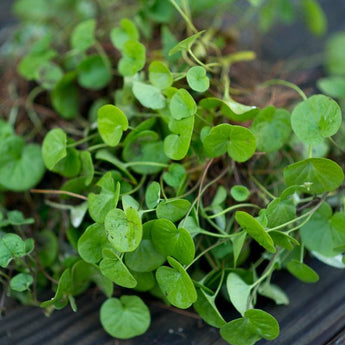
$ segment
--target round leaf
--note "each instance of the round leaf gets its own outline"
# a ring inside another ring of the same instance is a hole
[[[186,77],[187,77],[187,81],[190,87],[195,91],[200,92],[204,92],[209,88],[210,84],[210,83],[209,79],[206,74],[206,70],[203,67],[199,66],[194,66],[188,70]]]
[[[78,81],[81,86],[88,89],[98,90],[103,88],[110,82],[111,78],[111,74],[109,70],[109,66],[110,64],[106,57],[97,55],[90,55],[79,64],[78,69]]]
[[[42,146],[42,154],[44,162],[46,166],[51,171],[57,163],[65,157],[66,157],[67,153],[66,147],[67,143],[67,137],[64,131],[60,128],[56,128],[48,132],[44,139]]]
[[[128,121],[125,115],[120,109],[113,105],[104,105],[99,109],[97,114],[98,130],[103,140],[107,145],[112,146],[116,146],[120,142],[123,132],[123,131],[127,130],[128,126]]]
[[[33,278],[30,274],[24,273],[19,273],[12,278],[10,282],[10,288],[15,291],[20,292],[22,292],[28,290],[30,286],[33,282]]]
[[[162,90],[163,90],[171,86],[173,82],[173,79],[171,73],[166,65],[159,61],[154,61],[150,63],[149,68],[149,79],[152,84],[153,85],[158,88]]]
[[[176,120],[180,120],[184,118],[187,118],[194,115],[196,113],[197,109],[196,104],[193,98],[188,92],[187,90],[183,89],[179,89],[173,96],[170,101],[169,108],[172,117]]]
[[[134,40],[128,40],[123,46],[122,52],[123,56],[120,60],[118,66],[119,73],[123,76],[133,76],[145,66],[146,58],[146,51],[145,46],[138,42]]]
[[[173,268],[168,267],[164,266],[159,267],[156,273],[156,278],[160,288],[164,295],[172,305],[182,309],[186,309],[190,307],[197,299],[197,294],[193,282],[189,276],[183,268],[175,259],[169,258],[168,260]]]
[[[250,324],[248,320],[244,318],[240,318],[231,321],[220,328],[220,333],[222,337],[228,342],[233,345],[254,345],[261,338],[253,328]]]
[[[116,250],[123,252],[130,252],[135,250],[139,245],[142,238],[142,226],[140,217],[137,211],[131,207],[126,210],[126,213],[119,209],[114,209],[108,212],[105,218],[105,224],[106,234],[109,240]]]
[[[114,337],[121,339],[128,339],[137,336],[146,332],[150,324],[150,313],[148,308],[140,298],[136,296],[121,296],[120,299],[114,298],[110,298],[103,303],[100,310],[100,319],[103,326],[107,333]]]
[[[317,81],[317,85],[320,90],[324,93],[331,97],[338,98],[345,98],[345,78],[342,76],[331,76],[326,78],[322,78]]]
[[[250,191],[244,186],[240,185],[236,185],[232,187],[230,191],[231,196],[233,197],[235,201],[241,202],[247,200],[250,194]]]
[[[284,178],[287,186],[308,184],[309,191],[316,194],[333,191],[339,187],[343,182],[344,178],[344,174],[340,166],[333,161],[323,158],[310,158],[287,166],[284,170]]]
[[[165,99],[160,90],[157,88],[153,86],[140,82],[135,82],[134,81],[132,90],[134,95],[139,102],[145,107],[151,109],[160,109],[164,108],[166,104]]]
[[[291,122],[292,128],[295,133],[301,140],[307,144],[312,145],[318,144],[325,138],[333,136],[339,130],[342,120],[342,116],[340,108],[336,102],[327,96],[321,95],[315,95],[298,104],[294,109],[291,115]]]

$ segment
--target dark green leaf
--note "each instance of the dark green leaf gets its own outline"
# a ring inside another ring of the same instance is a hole
[[[306,283],[314,283],[318,281],[319,277],[317,273],[310,267],[303,263],[298,261],[299,260],[292,260],[287,264],[287,268],[290,273],[300,280]]]

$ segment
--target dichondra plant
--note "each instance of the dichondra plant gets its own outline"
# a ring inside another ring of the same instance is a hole
[[[39,92],[47,91],[54,109],[65,119],[80,118],[79,98],[81,90],[106,90],[104,98],[95,99],[90,109],[88,120],[76,121],[80,127],[74,132],[57,125],[46,134],[42,144],[42,156],[37,154],[37,144],[23,147],[22,141],[5,121],[0,123],[1,153],[0,186],[15,192],[31,188],[42,178],[43,170],[42,159],[48,171],[63,176],[62,189],[31,191],[61,195],[59,203],[48,201],[48,206],[70,211],[70,224],[67,233],[69,252],[57,265],[57,238],[51,230],[39,233],[39,264],[35,263],[33,239],[24,239],[10,231],[33,221],[10,211],[1,221],[0,262],[2,268],[14,267],[18,273],[12,277],[2,272],[1,280],[9,280],[9,287],[15,296],[30,296],[40,277],[37,272],[41,265],[46,268],[44,277],[55,284],[55,296],[39,305],[49,312],[70,305],[76,311],[76,298],[94,282],[107,297],[100,310],[100,320],[105,330],[114,338],[127,339],[144,333],[150,325],[150,312],[139,293],[150,292],[172,306],[183,309],[193,307],[205,322],[220,329],[220,335],[232,345],[250,345],[261,339],[274,340],[279,334],[279,324],[273,316],[255,306],[259,296],[264,296],[279,304],[289,304],[288,296],[271,279],[275,271],[283,269],[304,282],[313,283],[319,279],[318,274],[303,261],[307,250],[322,261],[344,268],[345,224],[342,189],[345,173],[332,154],[333,137],[342,125],[342,114],[337,102],[319,93],[308,98],[298,86],[281,80],[267,81],[260,88],[281,85],[293,88],[302,99],[289,109],[245,105],[235,100],[230,87],[229,71],[236,63],[253,59],[255,54],[247,50],[224,55],[215,42],[212,31],[197,31],[192,22],[187,1],[170,1],[186,21],[188,36],[178,43],[165,25],[161,31],[165,51],[149,52],[140,35],[141,30],[132,20],[123,19],[110,32],[111,50],[105,50],[97,36],[97,22],[93,19],[84,20],[74,28],[70,38],[70,50],[60,58],[47,36],[35,44],[19,65],[20,74],[41,84]],[[238,311],[238,318],[230,320],[218,305],[221,298]],[[20,175],[28,160],[38,162],[27,178]],[[138,295],[132,293],[114,296],[114,285],[136,291]],[[304,6],[314,6],[314,11],[321,11],[315,1],[304,1]],[[317,34],[324,29],[313,26]]]

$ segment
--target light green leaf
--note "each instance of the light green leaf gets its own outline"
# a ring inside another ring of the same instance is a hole
[[[126,18],[125,18],[120,21],[120,27],[113,28],[110,33],[110,38],[112,43],[117,49],[122,50],[124,46],[124,45],[127,41],[132,40],[137,41],[139,38],[139,34],[137,29],[134,23],[130,20]]]
[[[145,202],[148,208],[151,209],[155,208],[159,202],[160,200],[160,185],[158,182],[154,181],[150,183],[145,192]]]
[[[51,171],[57,163],[64,158],[67,154],[66,145],[67,147],[67,137],[64,131],[60,128],[56,128],[49,131],[45,137],[42,146],[42,154],[44,162],[46,166]]]
[[[241,202],[247,200],[250,195],[250,192],[247,187],[240,185],[236,185],[232,187],[230,191],[231,196],[233,197],[235,201]]]
[[[84,51],[93,46],[96,41],[95,39],[95,35],[96,21],[93,19],[88,19],[78,24],[74,29],[71,36],[70,42],[72,49],[81,50],[79,51]]]
[[[104,249],[102,252],[103,258],[99,266],[102,273],[104,275],[116,284],[123,287],[128,288],[134,288],[137,284],[137,282],[133,276],[125,265],[119,257],[110,249]]]
[[[188,200],[184,199],[180,199],[176,200],[168,201],[163,201],[159,203],[156,210],[157,218],[165,218],[170,220],[173,222],[175,222],[179,220],[186,215],[186,214],[189,210],[191,206],[191,204]]]
[[[314,283],[318,281],[319,280],[319,276],[312,268],[305,264],[297,260],[291,260],[287,265],[287,270],[293,275],[300,280],[306,283]]]
[[[135,82],[134,81],[132,90],[134,95],[139,102],[145,107],[151,109],[162,109],[164,108],[166,104],[165,97],[164,97],[159,89],[153,86],[140,82]]]
[[[88,89],[97,90],[104,88],[110,81],[112,77],[110,71],[110,63],[107,57],[98,55],[90,55],[80,63],[78,67],[78,81],[81,86]]]
[[[173,79],[170,71],[166,65],[159,61],[154,61],[150,63],[149,68],[149,80],[151,84],[158,88],[162,90],[166,89],[172,85],[173,81]]]
[[[285,292],[278,286],[274,284],[271,284],[265,283],[261,285],[260,286],[258,290],[259,294],[266,297],[271,299],[278,305],[288,305],[289,303],[289,299]]]
[[[127,118],[123,112],[117,107],[113,105],[103,105],[98,111],[97,114],[98,130],[104,142],[108,145],[114,147],[120,142],[123,132],[128,129],[128,122]]]
[[[127,296],[123,295],[119,299],[115,298],[110,298],[103,303],[100,310],[100,319],[103,326],[107,333],[116,338],[123,339],[128,339],[137,336],[146,332],[150,324],[150,311],[141,299],[137,296]]]
[[[338,188],[343,182],[344,178],[344,174],[340,166],[335,162],[325,158],[309,158],[287,166],[284,170],[284,177],[285,181],[288,186],[309,184],[305,186],[311,193],[316,194],[327,192],[330,192]]]
[[[15,291],[22,292],[23,292],[29,289],[30,285],[34,284],[33,283],[33,278],[30,274],[24,273],[20,273],[16,275],[10,280],[10,288]]]
[[[235,218],[239,225],[256,241],[263,247],[268,251],[275,254],[276,249],[275,249],[273,240],[260,223],[253,217],[249,214],[245,212],[241,211],[237,211],[235,214]]]
[[[142,237],[142,225],[140,217],[138,211],[130,207],[125,212],[119,209],[113,209],[108,212],[105,218],[105,228],[108,239],[115,249],[121,252],[130,252],[135,250],[139,245],[141,241]]]
[[[123,56],[120,60],[118,66],[119,73],[123,76],[127,77],[133,76],[145,66],[146,58],[146,51],[145,46],[138,42],[134,40],[128,40],[123,46],[122,52]]]
[[[313,145],[320,143],[325,138],[333,136],[339,130],[342,120],[342,114],[339,106],[335,101],[328,97],[323,95],[315,95],[298,104],[294,109],[291,115],[291,122],[292,128],[296,135],[306,144]]]
[[[170,101],[169,108],[172,117],[176,120],[180,120],[192,116],[196,113],[197,109],[196,103],[195,102],[193,98],[188,92],[187,90],[183,89],[179,89],[173,96]]]
[[[171,304],[181,309],[186,309],[190,307],[197,299],[197,294],[193,283],[191,279],[182,266],[174,259],[169,257],[168,260],[169,264],[174,268],[163,266],[159,267],[156,273],[156,278],[160,288],[162,292]]]
[[[210,81],[208,77],[207,76],[206,71],[203,67],[199,66],[195,66],[191,68],[188,71],[186,76],[188,84],[193,90],[199,92],[203,92],[207,91],[210,85]]]
[[[24,256],[26,253],[25,243],[18,235],[10,233],[6,233],[0,240],[0,266],[4,268],[7,267],[10,262],[13,258]]]
[[[345,33],[343,31],[333,34],[327,42],[325,51],[326,55],[326,67],[329,73],[336,76],[345,76],[345,68],[344,64],[345,54],[345,49],[343,48],[345,45]]]
[[[317,81],[317,85],[320,90],[324,93],[331,97],[338,98],[345,98],[345,78],[342,76],[329,76],[331,77],[322,78]]]
[[[186,171],[183,165],[177,163],[173,163],[169,165],[168,171],[164,172],[163,175],[163,179],[166,184],[172,187],[177,188],[183,183],[186,177]]]
[[[181,51],[185,51],[189,50],[194,43],[205,31],[206,30],[203,30],[177,43],[169,52],[169,56]]]
[[[315,0],[302,0],[301,3],[305,22],[310,32],[317,36],[322,36],[326,33],[327,29],[327,18],[319,3]]]

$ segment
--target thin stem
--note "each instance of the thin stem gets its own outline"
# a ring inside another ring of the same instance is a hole
[[[251,207],[259,209],[261,208],[257,205],[249,203],[242,203],[244,204],[239,204],[231,206],[227,208],[216,214],[210,216],[207,218],[211,219],[215,218],[232,211],[239,208],[246,207]]]
[[[82,139],[71,144],[67,145],[67,147],[75,147],[86,142],[87,142],[92,139],[98,136],[98,133],[95,133]]]
[[[103,148],[107,148],[108,146],[107,144],[103,143],[101,144],[97,144],[92,146],[87,149],[87,151],[91,152],[92,151]]]
[[[170,166],[168,164],[153,162],[149,162],[133,161],[134,162],[123,163],[124,167],[139,166],[148,166],[161,167],[166,168]]]
[[[279,85],[283,86],[288,87],[296,91],[301,97],[304,101],[307,100],[307,96],[306,95],[301,88],[294,84],[288,81],[283,80],[279,79],[272,79],[265,82],[260,85],[262,87],[267,87],[275,85]]]
[[[67,191],[59,190],[49,190],[35,189],[31,189],[30,192],[33,193],[50,194],[59,194],[71,196],[77,198],[84,200],[88,200],[89,199],[85,196],[71,192]]]
[[[267,190],[252,174],[249,174],[250,177],[253,181],[260,189],[262,191],[272,199],[276,199],[276,197]]]
[[[180,14],[185,21],[187,25],[190,29],[192,32],[197,33],[198,31],[194,25],[191,21],[190,19],[183,11],[176,2],[175,0],[170,0],[170,1],[175,8]]]
[[[194,59],[196,63],[203,67],[207,70],[211,72],[212,72],[212,70],[209,66],[205,64],[193,53],[192,49],[188,49],[188,52],[193,59]]]

